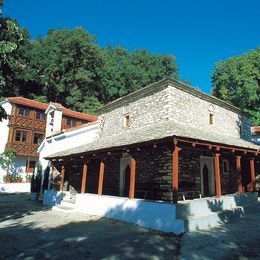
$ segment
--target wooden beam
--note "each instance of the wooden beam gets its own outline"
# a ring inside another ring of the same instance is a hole
[[[87,165],[85,161],[83,165],[82,177],[81,192],[81,193],[85,193],[86,189],[87,172]]]
[[[102,195],[103,187],[104,171],[104,166],[105,168],[104,162],[101,161],[100,164],[99,180],[98,187],[98,195]]]
[[[188,140],[180,138],[178,138],[176,139],[177,143],[178,141],[180,142],[194,144],[192,143],[196,142],[196,145],[207,146],[211,145],[216,148],[217,151],[221,149],[231,150],[232,152],[236,150],[237,151],[239,151],[249,153],[254,153],[254,154],[258,151],[256,150],[250,149],[246,149],[240,148],[235,146],[231,147],[223,145],[218,145],[213,143],[213,144],[209,142],[201,142],[192,140]]]
[[[242,178],[241,175],[242,174],[241,171],[241,156],[236,156],[236,168],[237,178],[238,192],[241,193],[243,192],[243,189],[241,179]]]
[[[216,153],[214,158],[215,170],[216,187],[216,196],[217,198],[221,197],[221,188],[220,173],[220,167],[219,160],[220,154],[218,153]]]
[[[182,149],[178,147],[175,147],[172,154],[172,180],[173,198],[173,203],[177,203],[178,197],[178,179],[179,161],[179,151]]]
[[[251,182],[248,186],[248,190],[252,192],[256,191],[255,190],[255,186],[256,180],[255,171],[254,158],[251,158],[250,161],[250,168],[251,178]]]
[[[60,186],[59,190],[62,191],[63,189],[64,180],[65,172],[65,167],[63,163],[61,171]]]
[[[135,193],[135,183],[136,167],[136,162],[134,158],[132,158],[130,164],[130,182],[129,193],[129,197],[130,199],[134,199]]]
[[[26,183],[28,180],[29,169],[30,163],[30,157],[27,158],[26,172]]]

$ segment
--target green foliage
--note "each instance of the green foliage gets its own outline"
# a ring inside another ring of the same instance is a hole
[[[163,78],[169,76],[178,78],[178,70],[173,56],[157,55],[148,53],[144,50],[137,50],[130,52],[120,46],[113,48],[109,46],[106,48],[100,48],[97,44],[94,37],[88,34],[88,32],[82,28],[55,30],[50,30],[47,34],[45,38],[39,38],[36,40],[29,40],[28,31],[20,29],[16,22],[7,18],[1,18],[0,23],[0,37],[1,41],[0,48],[1,61],[0,66],[0,96],[11,96],[18,95],[44,102],[55,101],[69,108],[88,113],[92,113],[98,108],[104,104]]]
[[[239,107],[251,117],[253,125],[260,125],[260,48],[258,48],[239,56],[231,58],[226,61],[219,62],[215,67],[215,70],[212,76],[213,87],[213,95],[228,102],[233,104],[238,107]]]
[[[24,81],[23,76],[23,71],[26,67],[26,62],[24,58],[24,54],[23,47],[27,44],[28,40],[28,34],[26,30],[21,30],[18,25],[14,20],[7,18],[0,17],[0,96],[11,96],[18,95],[21,91],[20,92],[21,85]]]
[[[0,166],[5,169],[6,169],[7,175],[7,176],[11,175],[13,166],[14,165],[15,153],[13,149],[11,148],[7,150],[6,150],[1,154],[0,155]]]

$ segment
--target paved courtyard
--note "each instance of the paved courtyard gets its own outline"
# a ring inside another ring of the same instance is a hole
[[[209,231],[189,233],[179,237],[138,227],[133,225],[107,219],[75,213],[64,213],[50,210],[50,208],[42,206],[40,202],[30,201],[28,195],[0,195],[0,259],[90,259],[197,259],[201,260],[212,259],[260,259],[260,203],[246,209],[246,218],[237,220],[230,224],[222,225]]]
[[[74,213],[65,214],[61,212],[53,211],[46,207],[44,207],[38,202],[30,201],[28,195],[0,195],[0,259],[106,259],[175,259],[178,252],[178,246],[179,238],[159,232],[156,232],[133,225],[97,217]]]

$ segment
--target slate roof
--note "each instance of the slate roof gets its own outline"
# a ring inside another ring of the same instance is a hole
[[[47,157],[48,159],[76,155],[89,152],[93,152],[105,149],[110,149],[122,147],[126,147],[129,145],[141,143],[150,141],[155,140],[159,140],[168,137],[175,137],[190,138],[203,141],[207,141],[211,143],[222,144],[249,149],[253,149],[257,150],[260,149],[260,146],[255,145],[252,143],[241,139],[230,136],[218,135],[210,133],[210,132],[178,124],[172,121],[168,121],[155,126],[153,125],[140,128],[135,130],[127,129],[123,132],[109,136],[102,137],[90,143],[82,145],[53,154]]]

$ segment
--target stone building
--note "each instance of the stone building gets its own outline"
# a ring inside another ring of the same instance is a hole
[[[259,171],[259,147],[251,142],[250,121],[244,113],[236,107],[173,79],[167,78],[146,87],[110,103],[106,105],[98,111],[99,115],[98,119],[99,127],[98,133],[92,141],[72,148],[64,149],[46,156],[53,164],[52,176],[56,173],[60,174],[60,190],[82,193],[134,198],[171,202],[175,203],[179,200],[183,200],[214,196],[218,198],[226,194],[240,193],[254,190],[255,178],[255,173]]]

